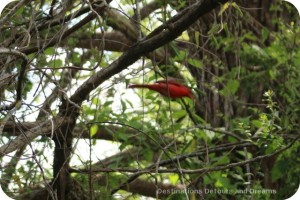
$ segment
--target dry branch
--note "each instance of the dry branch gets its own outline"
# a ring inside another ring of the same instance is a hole
[[[20,148],[29,143],[35,138],[41,135],[51,134],[63,124],[68,122],[69,121],[65,118],[61,118],[57,117],[58,118],[47,120],[45,121],[40,123],[36,126],[21,134],[14,139],[12,140],[8,143],[0,147],[0,157],[1,157],[10,153]]]

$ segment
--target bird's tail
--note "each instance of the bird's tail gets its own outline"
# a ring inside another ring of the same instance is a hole
[[[128,88],[146,88],[150,89],[152,88],[148,85],[140,84],[131,84],[133,85],[129,85]]]

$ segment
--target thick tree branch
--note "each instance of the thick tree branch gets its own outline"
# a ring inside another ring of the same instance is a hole
[[[41,123],[40,123],[36,126],[21,134],[14,139],[8,143],[0,147],[0,157],[1,157],[18,149],[29,143],[35,138],[40,135],[52,134],[55,130],[63,124],[68,122],[68,119],[58,117],[52,120],[47,120]]]
[[[76,47],[81,48],[91,49],[92,48],[98,48],[102,46],[104,47],[104,50],[122,52],[126,51],[132,44],[132,42],[128,40],[125,36],[125,35],[118,31],[113,31],[115,32],[106,32],[102,34],[95,34],[95,35],[91,37],[82,35],[78,37],[78,41],[75,45]],[[64,44],[61,45],[64,46]]]
[[[155,0],[146,5],[142,8],[141,8],[140,12],[141,20],[145,19],[147,17],[156,10],[160,8],[163,4],[164,3],[160,0]],[[136,18],[135,15],[134,18]]]
[[[28,122],[18,123],[11,121],[8,121],[4,126],[2,131],[7,132],[7,136],[18,136],[22,134],[22,133],[40,125],[43,121],[32,122]],[[130,135],[136,134],[136,130],[135,132],[134,130],[129,128],[125,129],[118,126],[108,125],[104,125],[106,126],[100,126],[97,132],[92,138],[99,139],[107,140],[111,141],[115,141],[115,137],[113,133],[117,132],[121,130],[124,132],[128,133]],[[90,134],[88,130],[83,130],[87,128],[87,127],[83,125],[79,125],[74,128],[74,129],[73,133],[74,137],[85,139],[89,139],[90,138]]]
[[[172,189],[176,190],[183,189],[181,185],[173,185],[160,182],[156,183],[151,181],[140,179],[136,179],[136,180],[128,184],[126,188],[124,188],[124,190],[132,193],[155,198],[163,199],[169,196],[171,194],[162,194],[164,193],[158,194],[157,191],[158,189],[165,190],[172,190]],[[93,183],[99,185],[103,186],[107,186],[107,177],[105,176],[97,176],[93,181]]]

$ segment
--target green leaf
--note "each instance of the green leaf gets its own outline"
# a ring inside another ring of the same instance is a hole
[[[224,89],[220,91],[222,92],[221,93],[225,96],[234,95],[237,91],[239,87],[239,81],[235,80],[228,80],[228,81]]]
[[[185,60],[186,60],[187,56],[188,56],[188,52],[184,51],[177,51],[176,56],[174,58],[175,61],[181,62]]]
[[[197,31],[195,31],[195,38],[196,46],[199,47],[199,39],[200,33]]]
[[[203,183],[204,185],[213,184],[215,182],[209,175],[205,175],[203,179]]]
[[[243,16],[243,13],[238,5],[234,2],[230,4],[232,5],[231,6],[235,8],[237,10],[241,17]]]
[[[244,157],[246,157],[246,152],[244,151],[238,151],[236,152]],[[251,153],[249,152],[247,152],[247,157],[250,159],[253,157]]]
[[[261,126],[263,125],[262,122],[260,120],[253,120],[252,119],[251,124],[257,128],[263,127]]]
[[[241,175],[237,174],[232,174],[232,177],[236,179],[241,181],[245,181],[243,177]]]
[[[177,174],[171,174],[170,176],[169,174],[169,179],[171,183],[171,184],[176,185],[176,184],[179,179],[179,175]]]
[[[91,126],[90,129],[90,136],[92,137],[97,133],[98,129],[98,125],[95,124]]]
[[[189,60],[188,58],[188,63],[198,68],[203,68],[204,65],[203,64],[200,60],[196,59],[194,59],[190,58]]]
[[[92,98],[92,104],[94,105],[98,105],[100,102],[99,98]]]
[[[75,52],[73,52],[72,57],[72,63],[76,64],[80,64],[81,62],[81,55],[79,53]]]
[[[121,99],[122,110],[123,114],[126,110],[127,109],[126,102]]]
[[[271,80],[275,80],[277,77],[277,70],[271,70],[273,69],[269,70],[268,69],[268,73],[271,79]]]
[[[185,116],[187,114],[185,110],[176,110],[178,111],[174,111],[172,114],[175,119],[181,118]]]
[[[228,188],[228,187],[230,184],[229,179],[225,177],[221,177],[223,176],[220,177],[216,180],[215,185],[217,187],[221,187]]]
[[[108,107],[114,102],[112,101],[107,101],[101,106],[104,107]]]
[[[208,130],[204,130],[205,133],[207,137],[211,140],[215,137],[216,133],[215,135],[215,132]]]
[[[215,164],[218,165],[224,165],[230,163],[230,161],[227,155],[224,155],[224,156],[217,158],[217,160]]]
[[[219,24],[214,24],[208,32],[208,36],[209,34],[210,36],[218,32],[222,29],[224,28]],[[214,42],[218,43],[220,42],[216,41]],[[217,38],[213,38],[211,39],[215,39]]]
[[[218,16],[222,15],[223,13],[224,11],[225,13],[225,9],[226,11],[231,3],[228,2],[224,4],[223,5],[221,8],[220,13],[219,11]]]
[[[262,39],[264,42],[269,36],[270,32],[267,28],[263,28],[261,31]]]
[[[48,67],[53,68],[58,68],[63,66],[63,61],[60,59],[53,59],[55,60],[51,60],[48,64]]]
[[[50,47],[48,48],[44,51],[45,56],[46,55],[53,55],[55,53],[55,49],[52,47]]]
[[[254,44],[252,45],[251,46],[251,47],[257,55],[264,57],[268,57],[268,55],[264,49],[255,44]]]

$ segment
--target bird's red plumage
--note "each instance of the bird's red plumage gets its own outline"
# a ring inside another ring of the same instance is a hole
[[[147,88],[154,91],[158,92],[164,96],[172,98],[178,98],[187,97],[193,99],[194,97],[190,89],[187,87],[173,80],[161,80],[159,81],[158,81],[153,84],[137,84],[129,85],[128,89],[129,88]]]

